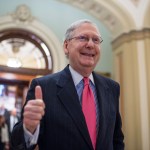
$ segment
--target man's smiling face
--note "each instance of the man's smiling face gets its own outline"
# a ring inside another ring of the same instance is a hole
[[[64,50],[65,52],[68,56],[70,65],[77,71],[81,74],[84,74],[81,72],[91,73],[95,67],[100,57],[100,43],[96,40],[100,40],[99,37],[100,37],[99,33],[97,29],[94,25],[88,23],[84,23],[75,30],[73,36],[70,40],[66,41],[64,45]]]

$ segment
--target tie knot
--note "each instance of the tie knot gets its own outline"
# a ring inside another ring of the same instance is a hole
[[[88,77],[84,77],[83,80],[84,82],[84,86],[89,85],[89,78]]]

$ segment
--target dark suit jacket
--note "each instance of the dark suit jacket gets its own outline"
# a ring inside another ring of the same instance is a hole
[[[41,121],[40,132],[38,143],[40,150],[93,150],[92,144],[89,136],[84,117],[81,108],[76,90],[68,66],[64,70],[58,73],[35,79],[32,82],[27,96],[27,100],[34,99],[35,86],[38,85],[42,86],[43,98],[46,106],[45,111],[45,115]],[[119,85],[115,82],[110,79],[103,77],[98,75],[93,72],[94,81],[95,81],[98,99],[100,113],[99,116],[99,130],[97,138],[96,150],[124,150],[123,135],[121,129],[121,120],[119,112]],[[14,150],[21,150],[25,149],[25,144],[23,132],[22,121],[15,126],[12,134],[12,138],[11,143]]]

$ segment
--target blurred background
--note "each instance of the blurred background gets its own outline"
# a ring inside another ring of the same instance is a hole
[[[24,103],[26,95],[30,82],[33,78],[56,72],[64,68],[68,63],[62,48],[63,39],[66,28],[73,22],[79,19],[89,19],[97,24],[103,38],[101,58],[95,70],[98,73],[113,79],[120,83],[121,88],[120,101],[120,110],[122,117],[123,125],[123,129],[125,137],[125,150],[150,150],[150,58],[150,0],[104,0],[45,0],[41,1],[33,0],[28,1],[26,0],[0,0],[0,115],[4,116],[5,112],[4,109],[8,111],[10,116],[15,111],[14,116],[18,119],[20,116],[21,109]],[[5,115],[5,123],[8,120]],[[8,138],[5,143],[7,147]],[[11,133],[11,130],[9,126],[8,127]]]

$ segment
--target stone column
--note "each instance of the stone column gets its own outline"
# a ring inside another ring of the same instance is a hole
[[[150,76],[150,29],[142,29],[144,30],[137,31],[135,30],[128,33],[123,34],[112,42],[113,51],[114,59],[114,76],[117,81],[120,82],[121,89],[120,104],[121,111],[123,122],[123,127],[125,138],[126,150],[150,150],[150,91]]]

